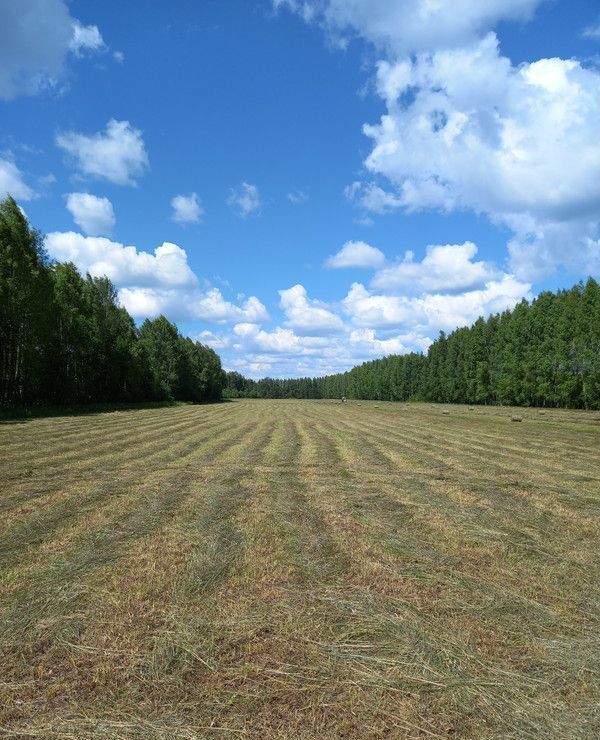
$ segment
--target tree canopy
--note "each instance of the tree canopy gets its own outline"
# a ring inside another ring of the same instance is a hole
[[[45,253],[41,233],[31,228],[15,201],[10,197],[0,201],[0,405],[105,403],[157,400],[207,401],[227,397],[284,398],[349,398],[399,401],[418,400],[441,402],[600,408],[600,285],[592,277],[566,290],[542,292],[533,302],[521,301],[513,310],[478,319],[471,327],[462,327],[447,335],[443,331],[425,354],[394,355],[367,362],[344,373],[315,378],[249,380],[237,372],[223,373],[219,356],[210,348],[181,335],[175,325],[162,315],[138,326],[119,302],[116,289],[107,277],[81,276],[74,264],[51,262]]]
[[[530,303],[523,299],[513,310],[479,319],[470,327],[459,328],[447,336],[443,331],[425,354],[394,355],[365,363],[347,372],[318,378],[250,380],[237,373],[227,373],[224,394],[230,397],[243,396],[265,398],[347,398],[396,401],[418,400],[451,403],[600,408],[600,284],[591,277],[567,290],[543,292]]]
[[[0,405],[5,407],[33,404],[53,404],[57,405],[165,400],[205,401],[220,399],[224,378],[219,357],[212,349],[181,335],[176,327],[163,316],[145,321],[139,329],[130,315],[119,303],[116,289],[107,277],[81,276],[73,263],[52,263],[45,254],[41,234],[31,228],[15,201],[9,197],[0,202]]]

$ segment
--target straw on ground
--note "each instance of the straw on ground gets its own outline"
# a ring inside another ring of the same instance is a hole
[[[248,400],[212,406],[184,406],[0,424],[0,499],[0,734],[37,738],[199,738],[215,736],[265,738],[592,738],[597,736],[599,603],[597,559],[600,414],[574,411],[519,412],[523,424],[511,424],[515,409],[452,407],[386,404]]]

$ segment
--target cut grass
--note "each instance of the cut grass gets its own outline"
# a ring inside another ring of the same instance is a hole
[[[0,426],[0,735],[35,738],[202,738],[215,736],[269,738],[596,738],[598,734],[600,600],[597,561],[600,413],[548,410],[543,415],[523,412],[523,424],[510,424],[514,409],[451,407],[388,404],[242,400],[218,406],[180,406],[25,421]]]

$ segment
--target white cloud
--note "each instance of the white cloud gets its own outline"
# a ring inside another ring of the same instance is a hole
[[[141,131],[131,127],[128,121],[119,121],[112,119],[107,123],[105,132],[99,132],[90,136],[74,132],[64,132],[57,135],[56,144],[72,156],[76,167],[82,176],[103,179],[119,185],[134,185],[136,177],[141,175],[148,166],[148,159]]]
[[[325,304],[313,299],[309,299],[305,288],[301,284],[297,284],[289,289],[279,291],[281,306],[286,316],[285,324],[303,334],[317,334],[323,332],[334,332],[342,330],[343,323],[340,317],[327,308]]]
[[[414,299],[410,299],[404,296],[392,296],[373,294],[366,289],[361,283],[353,283],[343,302],[346,311],[355,325],[367,328],[375,328],[409,326],[414,324],[423,325],[428,322],[420,304]]]
[[[75,222],[81,229],[89,235],[96,236],[102,234],[110,234],[115,222],[115,217],[113,207],[111,201],[105,197],[100,197],[87,193],[77,192],[67,194],[67,202],[66,207],[72,215]]]
[[[356,181],[345,188],[344,192],[348,200],[352,201],[362,208],[377,214],[383,214],[398,208],[402,207],[403,203],[402,199],[392,193],[386,191],[374,183],[363,183]]]
[[[84,26],[77,20],[74,20],[72,24],[72,36],[69,45],[70,50],[77,56],[81,56],[84,49],[95,52],[106,50],[106,46],[98,27],[94,25]]]
[[[218,323],[223,323],[231,321],[261,322],[269,319],[268,313],[265,307],[257,297],[251,296],[244,301],[240,307],[224,299],[219,289],[213,287],[191,304],[191,313],[198,318]]]
[[[22,174],[14,162],[8,159],[0,158],[0,198],[4,198],[8,193],[17,200],[30,200],[35,197],[35,193],[25,182]]]
[[[151,253],[142,251],[102,237],[84,236],[74,232],[52,232],[46,238],[46,247],[50,256],[61,261],[72,261],[83,273],[88,272],[93,276],[107,276],[119,289],[119,296],[122,303],[135,318],[152,317],[163,313],[173,320],[200,320],[220,324],[231,322],[263,322],[269,320],[269,315],[264,305],[254,296],[239,300],[238,304],[226,300],[219,289],[212,287],[201,290],[199,280],[188,264],[186,251],[176,244],[165,242]]]
[[[403,353],[413,350],[426,350],[431,342],[431,338],[410,332],[400,333],[389,331],[377,332],[373,329],[345,328],[344,333],[339,335],[308,336],[296,333],[291,329],[277,326],[271,330],[265,330],[259,324],[244,322],[235,325],[229,335],[212,335],[206,338],[221,349],[225,368],[234,368],[252,377],[258,377],[266,371],[257,368],[268,366],[270,374],[279,377],[323,375],[346,370],[364,361],[394,353]]]
[[[295,205],[308,201],[308,196],[305,192],[298,190],[295,191],[292,191],[287,194],[287,197],[290,202]]]
[[[200,222],[204,213],[204,210],[196,193],[194,192],[188,196],[180,195],[175,196],[171,201],[171,205],[173,209],[173,220],[180,223],[196,223]]]
[[[116,51],[114,52],[113,53],[113,58],[116,62],[120,63],[124,63],[125,56],[123,52],[121,51]]]
[[[187,262],[187,255],[184,249],[175,244],[165,242],[151,253],[137,250],[135,246],[126,246],[103,237],[85,236],[72,232],[52,232],[46,236],[46,248],[51,256],[61,261],[72,261],[83,273],[88,272],[93,276],[106,275],[116,286],[157,287],[193,286],[197,284],[197,279]]]
[[[428,326],[444,329],[450,331],[457,327],[470,325],[480,316],[486,316],[512,308],[524,298],[531,300],[530,284],[519,281],[513,275],[504,275],[501,279],[487,283],[484,288],[451,295],[438,294],[426,295],[422,300],[425,312],[428,318]]]
[[[405,328],[414,331],[417,335],[439,329],[452,330],[457,327],[470,325],[480,316],[485,316],[512,308],[523,298],[531,298],[530,284],[518,281],[513,275],[504,274],[500,279],[490,281],[481,288],[456,294],[432,293],[412,298],[401,295],[385,295],[373,293],[359,283],[354,283],[343,302],[345,309],[351,320],[357,326],[368,328]]]
[[[343,45],[354,32],[381,49],[393,54],[407,54],[423,50],[455,47],[469,42],[501,20],[510,19],[527,19],[543,0],[487,0],[483,1],[465,0],[272,0],[276,8],[286,6],[298,13],[307,21],[318,21]]]
[[[469,241],[461,245],[427,246],[425,258],[420,262],[415,262],[413,252],[407,251],[402,262],[382,269],[373,277],[372,286],[379,289],[392,290],[401,288],[405,290],[423,292],[465,290],[479,287],[497,277],[499,272],[495,266],[481,261],[472,262],[477,252],[477,246]]]
[[[378,339],[375,330],[371,329],[355,329],[350,333],[349,338],[351,345],[366,348],[376,355],[381,356],[392,354],[400,354],[405,353],[412,348],[405,342],[401,336],[395,336],[385,339]],[[408,337],[412,340],[414,338]]]
[[[225,367],[232,367],[255,378],[262,372],[251,368],[269,366],[269,374],[277,377],[312,376],[344,371],[362,362],[385,355],[427,350],[440,329],[449,332],[460,326],[468,326],[481,317],[512,308],[523,298],[531,299],[530,285],[486,263],[474,260],[477,250],[474,244],[432,246],[427,249],[425,258],[417,263],[409,253],[396,267],[401,269],[391,277],[385,293],[355,282],[339,304],[328,304],[309,297],[302,284],[279,292],[285,318],[280,326],[264,327],[261,319],[242,319],[230,330],[206,338],[221,350]],[[375,276],[382,279],[382,270]]]
[[[592,40],[600,40],[600,18],[599,20],[583,29],[581,36]]]
[[[515,233],[514,243],[534,253],[529,259],[518,259],[510,263],[522,278],[531,279],[541,272],[527,272],[527,264],[548,257],[546,275],[558,265],[574,264],[573,252],[585,255],[579,269],[590,262],[588,245],[597,238],[600,215],[600,147],[595,122],[600,116],[600,73],[583,67],[575,60],[545,59],[515,67],[498,53],[497,38],[492,34],[467,48],[419,56],[407,69],[407,61],[378,63],[378,89],[389,109],[378,124],[363,127],[375,145],[365,164],[373,174],[383,175],[398,188],[386,204],[411,210],[434,207],[447,211],[467,209],[486,214],[494,221],[508,225]],[[552,224],[563,224],[559,229],[571,249],[553,250],[539,236],[554,230]],[[362,206],[381,212],[377,199],[373,207],[366,195],[361,197]],[[408,89],[412,92],[408,101],[403,98]]]
[[[600,144],[596,123],[600,117],[600,71],[573,59],[550,58],[514,65],[499,52],[498,40],[491,30],[498,20],[529,17],[541,0],[493,0],[477,3],[470,0],[304,0],[275,0],[276,6],[287,5],[309,20],[316,20],[334,34],[356,33],[379,48],[384,58],[377,65],[376,90],[388,109],[377,124],[362,128],[374,145],[364,164],[369,173],[366,182],[355,182],[346,189],[346,195],[363,209],[380,214],[396,209],[411,211],[430,208],[447,212],[466,210],[487,215],[491,221],[514,231],[509,247],[510,268],[523,280],[537,279],[561,267],[574,272],[597,271],[600,212]],[[596,24],[585,30],[590,38],[596,36]],[[392,185],[384,188],[376,179],[383,177]]]
[[[410,79],[403,78],[402,87],[388,84],[395,67],[384,61],[378,65],[378,88],[389,109],[377,126],[365,126],[365,133],[373,140],[374,148],[365,163],[370,171],[384,175],[399,187],[400,204],[409,209],[428,207],[467,208],[503,219],[522,212],[540,218],[557,217],[562,220],[599,210],[600,181],[597,176],[600,154],[594,123],[599,113],[600,75],[572,60],[546,59],[514,68],[506,58],[499,55],[496,36],[490,33],[485,39],[467,48],[420,56],[412,66]],[[413,92],[411,102],[402,103],[402,95],[410,86]]]
[[[217,351],[225,349],[230,346],[230,338],[227,336],[217,334],[209,330],[204,330],[195,336],[195,340],[212,348]]]
[[[236,189],[231,189],[230,195],[227,200],[228,205],[234,209],[241,217],[245,218],[253,214],[259,214],[262,205],[258,189],[255,185],[246,182],[242,182],[241,186]]]
[[[238,339],[244,340],[243,344],[238,341],[236,348],[245,351],[252,349],[253,351],[283,353],[288,354],[297,354],[301,349],[301,341],[300,337],[296,336],[292,330],[278,327],[272,332],[268,332],[261,329],[257,324],[247,323],[241,323],[234,326],[233,330]]]
[[[552,274],[557,265],[562,265],[570,274],[589,275],[600,275],[600,243],[597,220],[577,219],[572,221],[562,222],[526,220],[520,224],[514,223],[517,227],[515,236],[508,242],[509,262],[516,275],[532,280],[540,280]]]
[[[336,254],[329,257],[326,261],[326,266],[332,268],[374,268],[381,267],[385,261],[385,256],[380,250],[361,241],[348,241],[344,245]]]
[[[0,3],[0,98],[11,99],[20,94],[34,94],[45,88],[54,86],[63,77],[66,58],[70,50],[80,51],[83,46],[96,48],[101,36],[96,26],[83,27],[71,17],[66,0],[20,0],[12,2],[8,0]],[[77,36],[76,47],[71,46]]]
[[[198,288],[191,290],[160,288],[126,287],[119,291],[120,300],[130,313],[136,318],[154,317],[162,313],[175,320],[191,321],[196,320],[219,324],[224,324],[237,321],[266,321],[269,317],[266,308],[256,297],[252,296],[239,305],[226,300],[218,288],[211,288],[205,291]]]

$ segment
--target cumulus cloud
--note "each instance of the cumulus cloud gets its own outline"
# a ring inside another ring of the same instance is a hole
[[[252,296],[239,305],[225,299],[219,288],[185,290],[162,288],[126,288],[119,290],[120,301],[135,318],[153,317],[163,313],[175,320],[198,320],[218,324],[224,324],[236,321],[266,321],[269,317],[266,308],[256,297]]]
[[[414,324],[422,325],[427,323],[422,307],[416,300],[412,300],[405,296],[391,295],[380,295],[372,293],[361,283],[353,283],[343,302],[347,314],[355,324],[367,328],[373,328],[407,326]]]
[[[323,332],[334,333],[343,329],[343,321],[323,303],[314,299],[310,299],[304,286],[298,284],[288,289],[279,291],[281,306],[286,316],[286,326],[290,327],[303,334],[317,334]]]
[[[377,268],[382,266],[385,261],[385,256],[380,250],[361,241],[348,241],[343,246],[336,254],[331,256],[326,260],[325,265],[331,268]]]
[[[194,337],[194,339],[218,351],[222,350],[230,346],[230,338],[224,335],[220,335],[210,330],[203,330]]]
[[[0,199],[9,194],[17,200],[30,200],[35,197],[35,193],[25,182],[21,172],[15,163],[11,160],[0,157]]]
[[[481,286],[498,276],[499,272],[495,266],[481,261],[472,261],[477,252],[477,246],[469,241],[461,245],[446,245],[428,246],[423,260],[415,263],[413,251],[407,251],[402,261],[394,265],[388,266],[377,272],[372,281],[372,286],[379,289],[388,290],[401,289],[413,292],[453,291],[470,289]]]
[[[541,218],[558,217],[562,220],[598,210],[600,153],[594,123],[600,109],[597,93],[600,89],[600,75],[573,60],[545,59],[516,67],[499,54],[497,39],[493,33],[468,48],[420,56],[410,67],[410,74],[395,82],[395,66],[384,61],[378,65],[378,88],[389,110],[378,125],[364,127],[365,132],[373,141],[374,147],[365,164],[373,173],[382,174],[398,186],[400,204],[409,209],[427,207],[468,208],[502,218],[525,213]],[[411,100],[403,103],[403,95],[411,88]]]
[[[411,53],[434,48],[451,48],[467,43],[502,20],[528,18],[543,0],[486,0],[482,3],[471,0],[437,0],[433,1],[416,0],[272,0],[276,8],[287,7],[298,13],[307,21],[318,21],[342,45],[354,34],[358,34],[382,50],[395,55]]]
[[[266,330],[257,324],[245,322],[234,325],[229,341],[224,341],[221,335],[215,340],[225,351],[225,364],[237,367],[247,374],[254,375],[261,372],[253,367],[268,365],[270,371],[281,377],[293,375],[320,375],[350,368],[356,363],[373,357],[400,351],[407,351],[408,346],[398,335],[380,339],[373,330],[353,330],[341,336],[308,336],[295,333],[292,329],[277,326],[271,330]],[[238,355],[228,354],[235,351]]]
[[[243,181],[239,188],[231,190],[230,194],[227,200],[228,205],[233,208],[243,219],[251,215],[260,213],[262,205],[259,193],[257,186]]]
[[[196,193],[194,192],[188,196],[180,195],[175,196],[171,201],[171,205],[173,209],[172,219],[179,223],[196,223],[200,222],[204,213],[204,210]]]
[[[69,45],[70,50],[77,56],[82,56],[84,51],[89,51],[96,52],[106,50],[106,45],[98,28],[96,25],[83,26],[78,20],[74,20],[72,26],[72,36]]]
[[[72,262],[83,272],[88,272],[93,276],[106,275],[118,287],[132,285],[137,287],[192,286],[197,284],[197,279],[187,262],[187,255],[184,249],[175,244],[167,242],[156,248],[153,253],[138,250],[135,246],[127,246],[103,237],[87,236],[71,232],[52,232],[46,236],[46,247],[50,255],[58,260]]]
[[[107,276],[119,289],[120,301],[135,318],[153,317],[162,313],[174,320],[201,320],[218,324],[230,322],[263,322],[269,320],[269,315],[264,305],[253,295],[237,303],[226,300],[220,290],[214,287],[204,289],[200,287],[200,282],[188,264],[186,250],[173,243],[165,242],[151,253],[142,251],[133,246],[127,246],[103,237],[86,236],[73,232],[51,232],[46,238],[46,247],[50,256],[58,260],[73,262],[83,273],[88,272],[93,276]]]
[[[280,325],[269,328],[259,319],[240,320],[231,331],[207,336],[212,345],[221,349],[225,365],[255,377],[267,371],[254,371],[250,368],[269,366],[268,373],[277,377],[327,374],[346,370],[367,360],[392,354],[426,350],[441,329],[450,332],[458,327],[470,325],[480,317],[512,308],[524,298],[531,299],[531,285],[489,263],[476,260],[477,248],[473,243],[458,245],[434,245],[427,248],[424,258],[417,262],[409,251],[401,262],[380,266],[369,288],[358,282],[353,283],[346,296],[338,303],[325,303],[309,296],[304,286],[298,284],[288,289],[279,291],[284,319]]]
[[[403,354],[413,348],[410,344],[414,345],[414,338],[409,334],[407,338],[410,343],[405,342],[405,338],[401,336],[394,336],[384,339],[377,338],[375,330],[371,329],[354,329],[349,336],[349,341],[352,346],[357,346],[368,349],[374,354],[379,356],[383,356],[391,354]]]
[[[110,234],[115,222],[115,216],[111,201],[105,197],[99,197],[85,192],[74,192],[67,195],[66,207],[72,215],[75,222],[86,234],[94,236],[105,234]]]
[[[298,337],[292,330],[279,327],[270,332],[261,329],[259,325],[247,322],[234,325],[233,330],[237,340],[235,348],[242,351],[267,352],[290,354],[297,354],[302,353],[302,338]]]
[[[356,181],[344,189],[344,193],[348,200],[352,201],[364,209],[379,214],[383,214],[399,208],[403,205],[402,199],[394,194],[387,191],[374,183],[363,183]]]
[[[83,27],[76,19],[72,18],[66,0],[18,0],[18,2],[0,2],[0,98],[11,99],[20,94],[34,94],[45,88],[55,85],[64,74],[65,62],[69,51],[81,54],[82,49],[97,50],[105,47],[100,32],[96,26]]]
[[[132,127],[128,121],[119,121],[112,119],[106,124],[106,131],[88,135],[70,131],[57,134],[56,144],[70,155],[80,176],[106,180],[119,185],[135,185],[135,178],[143,174],[148,166],[148,159],[141,131]]]
[[[530,280],[540,280],[552,274],[557,265],[563,265],[571,274],[600,275],[600,240],[598,236],[598,224],[596,220],[583,218],[564,222],[525,220],[521,224],[517,222],[516,235],[508,241],[509,263],[516,274]]]
[[[531,298],[530,284],[518,281],[513,275],[504,274],[500,279],[490,281],[480,288],[456,294],[440,293],[431,293],[416,297],[410,297],[403,295],[389,295],[373,293],[360,283],[354,283],[343,301],[344,308],[354,325],[367,328],[404,327],[420,334],[440,329],[451,330],[457,327],[469,325],[480,317],[512,308],[523,298]]]
[[[600,114],[600,73],[583,67],[576,60],[544,59],[516,67],[499,54],[496,36],[492,34],[468,47],[419,56],[414,62],[378,63],[378,90],[388,109],[378,125],[365,125],[364,130],[374,143],[365,165],[372,173],[385,176],[396,186],[396,204],[408,210],[435,208],[446,210],[467,209],[486,214],[494,221],[505,224],[514,230],[516,242],[539,254],[545,247],[539,237],[552,224],[572,224],[573,229],[561,229],[571,245],[589,261],[585,245],[596,238],[600,216],[600,149],[595,124]],[[528,260],[520,259],[511,265],[524,279],[535,276],[523,270]],[[549,270],[565,261],[564,256],[550,250]]]
[[[426,350],[432,339],[410,332],[400,333],[388,330],[378,331],[371,329],[346,327],[343,334],[311,336],[296,333],[293,329],[277,326],[272,329],[264,329],[258,323],[242,322],[235,325],[229,334],[205,333],[200,339],[221,350],[225,367],[236,369],[254,378],[265,374],[268,365],[268,372],[278,377],[323,375],[346,370],[361,362],[393,353],[402,353],[413,350]]]
[[[516,65],[500,53],[497,37],[491,30],[498,20],[529,18],[541,0],[494,0],[478,3],[469,0],[425,2],[413,0],[274,0],[277,7],[285,5],[337,35],[356,34],[375,45],[383,58],[377,63],[376,91],[388,108],[378,123],[362,127],[373,147],[365,162],[367,177],[348,186],[345,194],[363,210],[381,214],[394,210],[437,209],[446,212],[465,210],[487,215],[493,223],[501,224],[514,232],[508,246],[510,267],[521,280],[539,279],[560,268],[576,272],[597,271],[600,215],[600,145],[596,123],[600,116],[600,72],[573,59],[548,58]],[[595,23],[583,32],[592,39],[597,31]]]

